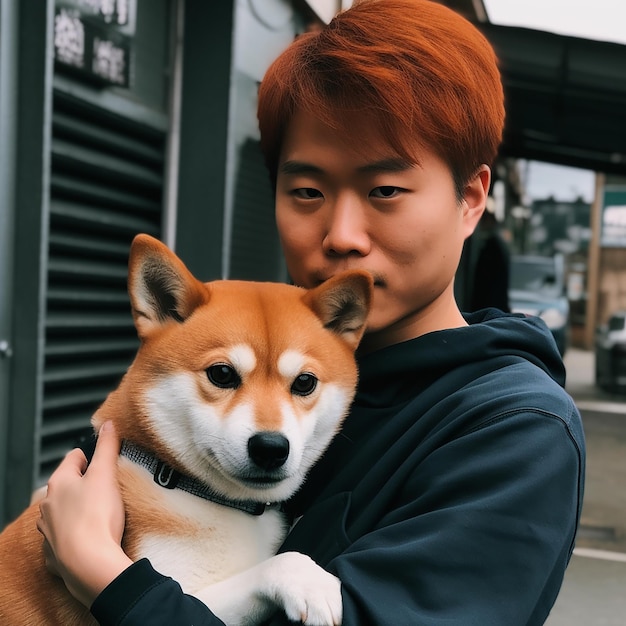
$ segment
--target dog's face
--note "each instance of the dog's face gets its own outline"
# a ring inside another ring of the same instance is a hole
[[[129,287],[136,325],[143,344],[118,390],[112,394],[95,417],[95,424],[113,417],[120,435],[148,448],[178,470],[198,478],[232,498],[271,501],[284,500],[296,490],[338,430],[352,400],[357,378],[354,352],[363,333],[371,295],[371,278],[363,272],[350,272],[336,277],[309,292],[289,285],[234,281],[198,282],[166,247],[146,235],[137,237],[131,251]]]

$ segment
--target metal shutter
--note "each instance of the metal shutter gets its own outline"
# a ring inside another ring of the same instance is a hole
[[[249,138],[241,147],[235,190],[231,246],[230,269],[229,278],[252,280],[286,281],[286,271],[274,217],[274,200],[268,172],[263,161],[258,141]]]
[[[163,178],[166,131],[143,124],[75,96],[71,90],[55,84],[53,96],[53,122],[51,156],[50,214],[43,382],[43,406],[39,441],[38,482],[43,482],[68,450],[84,435],[90,433],[90,417],[106,396],[117,384],[131,361],[138,344],[131,315],[126,282],[129,245],[135,234],[142,232],[161,237]]]

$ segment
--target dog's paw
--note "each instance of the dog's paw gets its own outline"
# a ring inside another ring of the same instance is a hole
[[[342,620],[342,601],[340,580],[319,566],[307,556],[296,552],[287,552],[273,557],[265,563],[264,580],[267,597],[283,609],[290,620],[310,626],[338,626]]]

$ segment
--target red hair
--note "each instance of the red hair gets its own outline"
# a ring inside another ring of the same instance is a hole
[[[338,127],[356,112],[371,116],[396,152],[413,162],[420,160],[414,152],[415,143],[432,150],[448,163],[459,192],[483,163],[491,165],[501,142],[504,119],[504,100],[501,80],[494,51],[483,35],[469,22],[453,11],[430,0],[362,0],[340,13],[324,29],[299,36],[270,66],[259,88],[258,115],[262,150],[274,182],[285,129],[295,110],[312,113],[326,123]]]

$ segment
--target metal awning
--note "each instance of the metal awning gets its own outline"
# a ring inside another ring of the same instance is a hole
[[[499,58],[505,89],[507,116],[502,155],[507,156],[546,161],[609,173],[626,174],[626,46],[612,43],[583,39],[523,28],[483,23],[477,25],[493,45]]]

